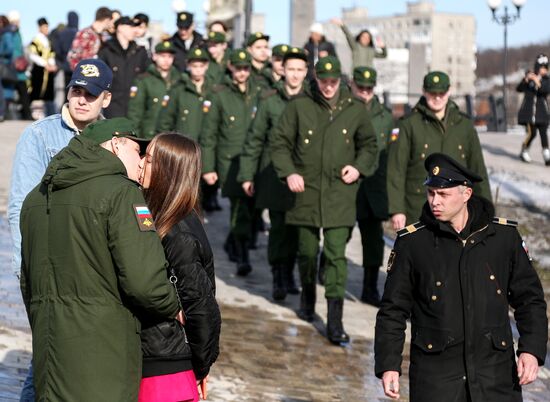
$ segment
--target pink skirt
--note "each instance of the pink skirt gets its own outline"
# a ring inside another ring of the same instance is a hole
[[[198,402],[199,398],[198,389],[195,376],[193,370],[189,370],[172,374],[149,377],[144,378],[141,380],[138,399],[138,402],[178,402],[182,401],[189,402]]]

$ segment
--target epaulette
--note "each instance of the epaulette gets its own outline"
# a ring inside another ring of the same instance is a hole
[[[498,217],[494,217],[491,223],[503,225],[516,227],[518,226],[518,222],[504,218]]]
[[[424,228],[426,226],[421,222],[416,222],[416,223],[409,225],[402,229],[398,231],[397,232],[397,237],[402,237],[409,234],[413,233]]]
[[[278,92],[276,89],[270,88],[272,89],[267,89],[261,92],[260,99],[263,100],[264,100],[274,95]]]

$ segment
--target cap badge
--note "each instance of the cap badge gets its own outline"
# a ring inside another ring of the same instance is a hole
[[[439,174],[440,170],[439,166],[435,166],[432,171],[433,175],[437,176]]]
[[[200,56],[202,53],[203,52],[199,49],[196,49],[194,53],[195,53],[196,56]]]
[[[287,52],[288,50],[288,46],[284,45],[281,47],[281,49],[283,52]]]
[[[368,71],[368,70],[364,72],[364,77],[368,79],[371,76],[370,71]]]
[[[440,80],[439,75],[438,77],[437,75],[433,77],[433,81],[434,83],[438,83]]]
[[[244,52],[240,52],[239,54],[239,58],[243,60],[246,58],[246,54]]]
[[[292,48],[291,52],[294,53],[298,53],[299,52],[298,48],[294,47],[295,48]]]
[[[214,32],[210,32],[209,35],[210,38],[214,38],[215,37],[215,33]]]
[[[256,39],[257,38],[261,38],[263,36],[262,33],[258,32],[255,34]]]
[[[165,48],[169,48],[170,46],[170,42],[166,41],[163,43],[163,47]]]
[[[80,66],[81,68],[81,74],[86,77],[98,77],[101,75],[97,66],[93,64],[85,64]]]
[[[183,13],[182,13],[179,18],[181,19],[179,20],[185,20],[187,19],[187,15]]]
[[[329,71],[332,70],[332,64],[330,63],[326,63],[325,66],[325,70]]]

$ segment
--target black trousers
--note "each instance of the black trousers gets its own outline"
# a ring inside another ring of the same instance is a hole
[[[549,147],[547,134],[548,124],[527,124],[526,127],[526,135],[525,139],[523,143],[523,149],[528,149],[532,143],[535,138],[538,130],[540,135],[542,148],[545,149]]]

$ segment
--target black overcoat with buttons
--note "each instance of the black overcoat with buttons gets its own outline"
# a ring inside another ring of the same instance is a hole
[[[380,309],[377,316],[375,338],[375,373],[380,378],[385,371],[401,371],[402,357],[407,319],[411,320],[411,363],[409,368],[411,401],[467,400],[454,398],[468,388],[472,402],[502,401],[506,402],[521,401],[521,388],[518,382],[511,325],[509,317],[509,306],[513,309],[519,335],[516,351],[518,355],[524,352],[534,355],[541,366],[545,361],[548,336],[548,324],[543,290],[538,276],[531,263],[521,238],[514,226],[493,223],[493,206],[481,197],[474,197],[468,202],[469,222],[466,230],[459,235],[446,223],[435,220],[426,202],[420,223],[403,231],[396,241],[388,263],[388,275]]]
[[[112,87],[110,91],[112,94],[111,102],[108,108],[103,111],[106,118],[122,117],[127,117],[130,90],[133,82],[136,77],[145,72],[151,62],[145,48],[137,45],[134,41],[131,41],[126,49],[123,49],[115,36],[113,38],[104,43],[98,53],[98,58],[102,59],[113,71]]]
[[[387,182],[390,215],[401,213],[406,215],[408,224],[418,221],[425,199],[425,191],[423,184],[426,177],[426,172],[424,166],[425,159],[432,153],[441,152],[453,158],[483,178],[483,182],[474,184],[474,193],[491,200],[491,195],[488,177],[480,143],[477,132],[471,120],[461,112],[454,102],[449,100],[446,108],[445,117],[441,120],[430,110],[424,97],[422,97],[409,115],[400,120],[397,128],[393,130],[388,147]]]

